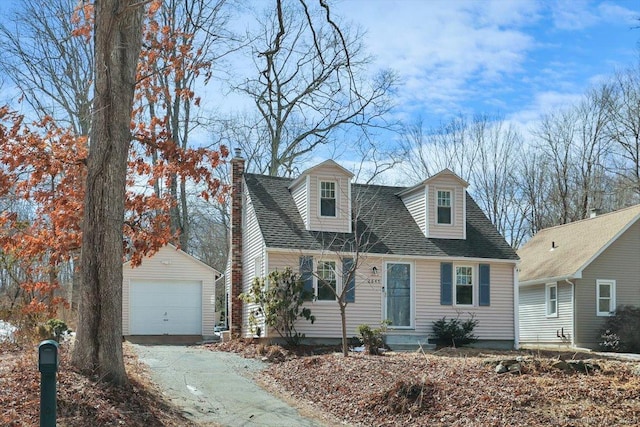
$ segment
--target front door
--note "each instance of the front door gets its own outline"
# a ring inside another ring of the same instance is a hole
[[[411,309],[412,305],[411,296],[411,264],[407,263],[386,263],[386,320],[391,321],[390,328],[403,328],[411,327]]]

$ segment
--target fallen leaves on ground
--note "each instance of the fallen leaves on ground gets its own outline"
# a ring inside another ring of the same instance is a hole
[[[564,371],[553,366],[560,357],[593,357],[587,353],[573,354],[511,352],[507,353],[444,349],[434,353],[388,353],[383,356],[352,354],[346,358],[337,353],[300,357],[289,356],[284,362],[271,364],[264,372],[262,383],[271,389],[297,400],[301,399],[345,422],[357,426],[594,426],[598,425],[625,426],[640,424],[640,376],[634,372],[634,363],[606,359],[590,361],[599,368],[585,373]],[[521,357],[522,367],[520,373],[497,374],[494,369],[498,361]],[[247,355],[262,353],[253,345],[243,344],[247,348],[234,350]]]
[[[99,382],[98,378],[85,376],[77,372],[69,363],[70,356],[68,346],[63,344],[60,348],[60,365],[57,376],[57,423],[62,426],[162,426],[173,427],[194,425],[180,414],[180,412],[165,401],[160,392],[149,380],[145,370],[125,344],[125,363],[130,381],[129,386],[115,387]],[[40,404],[40,375],[37,365],[37,348],[23,348],[5,343],[0,346],[0,426],[34,426],[39,424]]]

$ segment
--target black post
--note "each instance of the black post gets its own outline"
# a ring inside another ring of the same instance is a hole
[[[53,340],[45,340],[39,344],[39,370],[41,373],[41,388],[40,411],[40,427],[56,427],[57,409],[56,395],[57,389],[56,373],[58,368],[59,361],[58,356],[58,343]]]

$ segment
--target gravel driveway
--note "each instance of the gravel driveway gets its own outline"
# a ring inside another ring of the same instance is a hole
[[[252,359],[246,359],[233,353],[217,352],[196,347],[161,345],[147,345],[131,344],[141,361],[150,367],[152,379],[177,406],[183,409],[186,416],[201,425],[226,426],[272,426],[276,427],[297,426],[323,426],[319,421],[303,417],[296,409],[265,391],[251,380],[252,375],[266,367],[263,362]]]

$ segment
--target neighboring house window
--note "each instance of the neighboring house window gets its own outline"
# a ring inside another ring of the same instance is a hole
[[[337,289],[336,266],[336,261],[318,261],[317,278],[317,300],[336,300],[335,296]]]
[[[550,283],[546,285],[546,290],[545,288],[546,295],[545,299],[546,303],[546,317],[558,317],[557,294],[557,283]]]
[[[451,205],[451,191],[437,190],[437,224],[452,224]]]
[[[456,305],[473,305],[473,268],[469,266],[455,266],[455,299]]]
[[[322,181],[320,184],[320,215],[324,217],[336,217],[336,195],[335,182]]]
[[[608,316],[612,315],[616,308],[615,293],[615,280],[597,280],[596,284],[597,302],[597,316]]]

